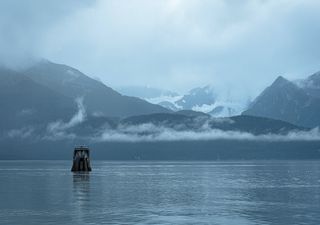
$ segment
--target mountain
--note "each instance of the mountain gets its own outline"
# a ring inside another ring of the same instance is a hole
[[[228,130],[235,130],[248,132],[254,134],[285,134],[291,131],[308,130],[300,126],[297,126],[293,124],[284,121],[266,118],[260,117],[240,115],[241,116],[234,116],[229,118],[229,119],[234,122],[225,124],[220,128],[219,123],[215,125],[215,128],[219,129]]]
[[[100,82],[89,77],[77,70],[71,67],[65,65],[53,63],[43,59],[42,61],[23,71],[23,74],[37,83],[72,99],[83,98],[83,102],[89,115],[96,115],[114,117],[124,117],[142,114],[171,112],[170,111],[158,105],[149,103],[139,98],[122,95]]]
[[[69,120],[77,110],[77,107],[74,100],[44,86],[35,82],[29,78],[17,72],[4,68],[0,68],[0,101],[1,109],[0,113],[1,123],[0,130],[5,130],[17,128],[21,128],[38,125],[51,122],[58,120]]]
[[[116,89],[119,92],[124,95],[137,97],[143,99],[148,99],[157,98],[162,96],[166,96],[173,97],[178,96],[178,93],[172,91],[155,88],[150,87],[146,86],[128,86],[124,87],[120,87]]]
[[[188,116],[195,117],[204,117],[208,118],[212,117],[208,114],[202,112],[190,110],[181,110],[174,113],[176,114]]]
[[[185,95],[182,98],[175,102],[175,103],[183,109],[194,109],[198,107],[201,107],[205,105],[209,106],[213,105],[216,101],[216,95],[213,90],[210,86],[204,86],[206,87],[201,87],[195,88],[191,90]]]
[[[207,113],[215,117],[227,117],[237,115],[241,113],[246,106],[246,103],[235,101],[229,98],[226,99],[222,96],[217,93],[212,86],[206,85],[208,86],[199,87],[191,89],[190,91],[183,95],[179,95],[178,93],[166,90],[162,90],[150,87],[134,87],[136,86],[117,88],[122,93],[141,98],[151,103],[160,105],[161,106],[172,111],[187,110],[191,110],[200,112]]]
[[[270,118],[277,119],[289,122],[300,126],[309,127],[314,127],[320,125],[320,99],[316,98],[311,95],[304,89],[299,87],[294,83],[289,81],[281,76],[279,76],[276,80],[259,95],[249,107],[248,110],[244,111],[242,115],[250,115]]]
[[[91,113],[81,112],[87,115],[82,119],[78,117],[81,108],[75,104],[74,98],[78,97],[77,90],[82,94],[86,91],[94,92],[95,82],[80,73],[80,77],[59,76],[65,72],[48,73],[54,76],[56,73],[58,78],[52,79],[53,85],[51,87],[47,73],[36,73],[40,78],[33,77],[29,68],[24,74],[0,68],[0,103],[1,107],[0,116],[0,159],[70,159],[71,153],[75,145],[82,144],[89,144],[92,149],[92,156],[96,159],[105,159],[132,160],[136,159],[157,160],[214,160],[225,159],[310,159],[319,158],[319,142],[295,142],[247,140],[247,136],[263,134],[286,134],[292,131],[301,131],[306,129],[282,121],[251,116],[240,116],[228,118],[214,118],[207,114],[190,110],[181,110],[176,112],[154,113],[146,115],[134,115],[124,119],[101,115],[97,116],[91,108]],[[82,95],[85,104],[92,97],[90,92],[86,95]],[[98,82],[98,89],[104,90],[105,86]],[[238,140],[237,135],[241,135],[246,132],[242,138]],[[216,139],[211,139],[212,135],[216,135]],[[228,131],[238,131],[233,134]],[[107,97],[105,91],[102,95]],[[63,86],[68,85],[71,89]]]
[[[206,113],[211,115],[215,117],[228,117],[238,115],[244,110],[245,104],[240,102],[234,101],[228,98],[227,99],[215,91],[213,87],[207,85],[207,86],[195,88],[191,90],[186,94],[182,96],[174,101],[164,101],[157,104],[159,104],[174,111],[183,110],[191,110]]]
[[[209,112],[207,113],[209,114],[216,117],[227,117],[237,115],[242,110],[237,110],[236,107],[232,107],[227,104],[220,104],[222,103],[218,104]],[[241,105],[240,108],[242,108]]]

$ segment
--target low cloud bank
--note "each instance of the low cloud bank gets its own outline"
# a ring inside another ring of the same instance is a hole
[[[67,122],[63,122],[62,120],[56,121],[48,124],[47,129],[47,134],[44,139],[61,139],[70,138],[74,138],[78,137],[74,134],[70,133],[67,132],[67,130],[80,124],[86,119],[86,111],[83,102],[83,98],[78,98],[75,100],[77,104],[78,110],[74,116]]]
[[[144,124],[136,126],[127,126],[114,130],[107,129],[100,133],[100,135],[90,139],[95,142],[148,142],[171,141],[198,141],[221,140],[267,141],[320,141],[320,132],[318,128],[308,131],[293,131],[286,134],[271,134],[255,135],[249,132],[231,131],[225,131],[217,129],[206,129],[195,131],[190,130],[182,131],[178,131],[170,128],[158,126],[151,124]]]
[[[8,131],[4,137],[13,139],[16,138],[22,139],[31,138],[35,140],[73,140],[78,139],[87,142],[95,143],[112,142],[134,142],[189,141],[233,140],[254,141],[286,142],[295,141],[320,141],[320,130],[317,128],[310,130],[295,130],[280,134],[276,133],[256,134],[235,130],[225,130],[213,128],[209,123],[232,125],[235,121],[229,118],[208,118],[200,117],[190,118],[189,125],[182,122],[176,124],[169,121],[163,121],[156,124],[152,123],[144,123],[135,125],[124,123],[120,123],[116,126],[108,126],[108,124],[101,124],[100,128],[96,127],[89,132],[82,132],[85,128],[81,128],[82,123],[86,121],[91,122],[87,118],[86,110],[83,104],[83,98],[77,98],[76,102],[78,106],[78,110],[75,114],[69,121],[65,122],[61,120],[49,123],[44,130],[39,130],[35,127],[26,127],[19,129],[15,129]]]
[[[111,128],[108,126],[88,136],[80,136],[75,133],[69,132],[69,130],[83,123],[87,118],[86,110],[83,104],[83,98],[76,99],[78,107],[77,113],[66,123],[59,121],[51,123],[47,126],[47,134],[44,139],[54,140],[73,139],[80,138],[87,141],[99,143],[104,142],[148,142],[171,141],[199,141],[222,140],[264,141],[279,141],[283,142],[296,141],[320,141],[320,130],[317,128],[307,131],[291,131],[285,134],[278,134],[272,133],[256,135],[249,132],[238,131],[234,130],[228,130],[214,129],[210,127],[209,122],[213,120],[215,124],[224,123],[231,124],[235,122],[229,118],[215,118],[207,119],[200,117],[193,118],[193,122],[201,125],[196,129],[188,129],[180,124],[170,127],[164,122],[161,124],[145,123],[137,125],[120,124],[115,128]]]

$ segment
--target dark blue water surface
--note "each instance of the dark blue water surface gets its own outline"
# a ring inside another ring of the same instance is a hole
[[[183,224],[233,224],[237,225],[246,224],[297,224],[320,225],[320,161],[315,161],[219,162],[118,162],[96,161],[92,162],[93,170],[90,174],[74,174],[70,172],[71,161],[0,161],[0,224],[12,225],[45,224]]]

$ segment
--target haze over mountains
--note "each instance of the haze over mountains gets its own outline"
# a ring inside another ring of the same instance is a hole
[[[304,79],[290,81],[280,76],[253,101],[249,104],[245,101],[239,102],[226,100],[222,101],[219,95],[212,86],[206,86],[192,89],[187,93],[183,95],[165,95],[162,93],[156,97],[150,98],[143,98],[149,101],[158,104],[173,111],[186,110],[198,111],[207,113],[215,117],[228,117],[242,114],[270,118],[284,121],[301,126],[310,128],[320,126],[320,71]]]
[[[164,107],[173,111],[186,110],[192,110],[207,113],[215,117],[225,117],[239,115],[247,106],[247,101],[242,102],[238,102],[229,98],[224,98],[217,92],[213,86],[207,85],[206,86],[198,87],[192,89],[186,93],[182,95],[171,91],[165,90],[153,89],[149,87],[125,87],[117,89],[122,93],[128,93],[134,96],[144,99],[149,102],[160,105]],[[149,94],[152,89],[152,95]],[[144,94],[145,89],[147,94]]]
[[[320,71],[316,73],[315,73],[304,80],[300,80],[296,82],[297,85],[310,95],[317,98],[320,98]]]
[[[219,102],[219,95],[211,85],[193,89],[183,96],[171,91],[163,91],[156,89],[146,88],[145,96],[152,100],[168,97],[175,101],[161,101],[156,104],[152,104],[140,98],[122,95],[104,84],[87,76],[74,68],[64,65],[56,64],[46,60],[42,60],[26,69],[15,71],[3,68],[1,70],[1,103],[3,107],[0,118],[5,118],[2,128],[7,127],[9,123],[13,127],[20,126],[28,122],[40,123],[58,120],[67,121],[78,111],[76,99],[82,103],[87,117],[123,118],[133,116],[160,113],[169,114],[175,111],[188,112],[196,111],[204,112],[217,117],[239,115],[242,110],[228,104]],[[320,110],[320,73],[316,73],[304,80],[291,82],[280,76],[254,100],[243,114],[281,120],[303,127],[314,127],[319,126],[320,122],[319,114]],[[143,95],[144,91],[139,87],[130,91]],[[170,110],[160,105],[171,104]]]
[[[258,97],[242,115],[229,117],[235,113],[234,108],[219,103],[219,95],[212,87],[208,86],[193,89],[188,93],[182,96],[170,91],[164,92],[176,100],[172,103],[176,108],[171,110],[156,104],[152,104],[142,99],[123,95],[102,83],[89,77],[77,70],[71,67],[43,60],[30,67],[17,71],[1,68],[0,73],[0,100],[1,108],[0,145],[4,148],[14,149],[19,153],[12,153],[14,158],[19,154],[27,154],[17,150],[29,146],[31,152],[50,143],[59,148],[63,149],[65,145],[71,146],[80,142],[98,145],[111,142],[121,143],[126,142],[160,142],[211,141],[224,140],[228,142],[233,140],[248,141],[291,141],[320,141],[318,131],[307,129],[319,125],[318,115],[319,111],[318,84],[319,75],[315,74],[305,80],[294,83],[280,77]],[[156,96],[161,92],[152,90],[148,96]],[[211,115],[227,115],[220,118],[215,118]]]
[[[142,99],[149,99],[156,98],[162,96],[174,97],[179,96],[179,94],[175,92],[172,91],[155,88],[148,86],[127,86],[125,87],[120,87],[116,88],[117,91],[125,95],[129,96],[133,96],[138,97]]]

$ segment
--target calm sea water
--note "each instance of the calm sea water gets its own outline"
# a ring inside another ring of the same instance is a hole
[[[89,174],[74,174],[70,173],[71,161],[0,161],[0,224],[12,225],[45,224],[191,224],[260,224],[285,224],[292,225],[297,224],[320,225],[320,161],[222,162],[121,162],[93,161],[93,172]]]

